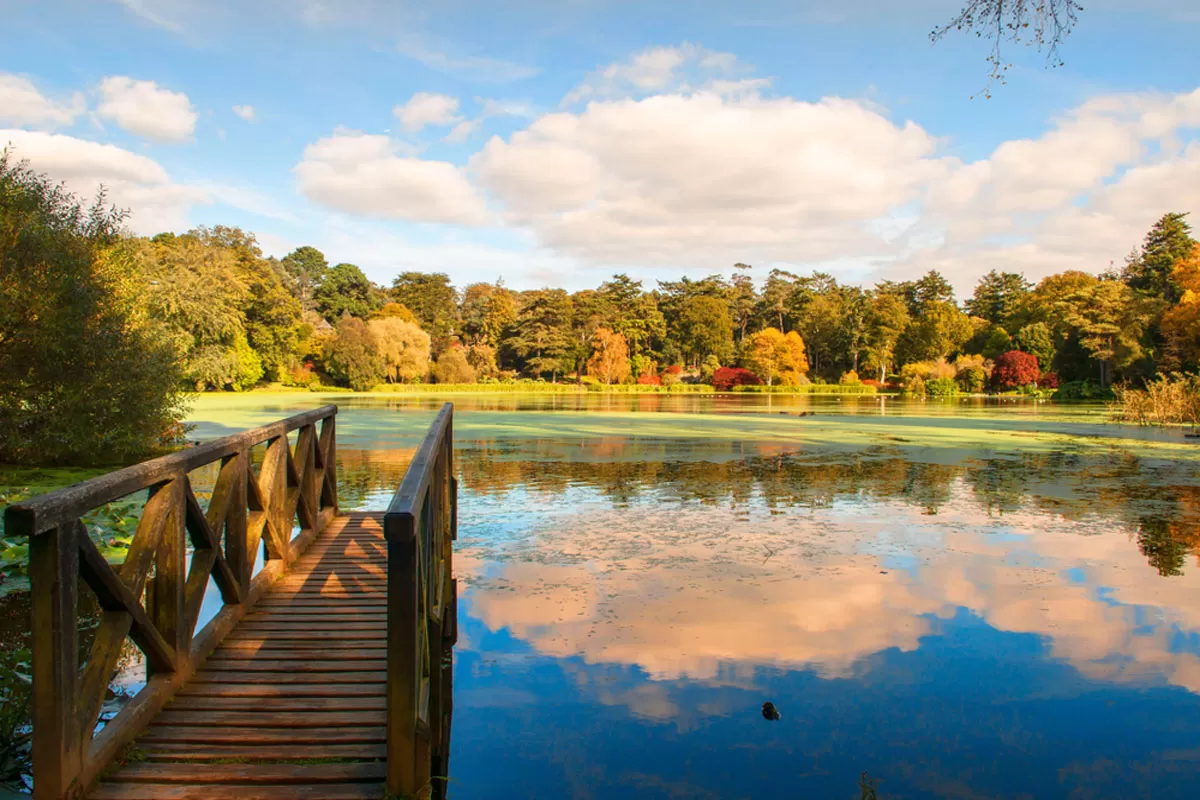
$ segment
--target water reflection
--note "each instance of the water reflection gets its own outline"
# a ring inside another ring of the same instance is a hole
[[[1092,418],[1030,407],[977,421],[969,409],[934,424],[919,416],[793,420],[770,411],[703,405],[705,398],[624,398],[604,415],[556,405],[563,397],[473,399],[457,420],[461,515],[455,566],[460,586],[460,638],[455,667],[454,753],[449,796],[690,797],[855,797],[863,770],[878,778],[881,797],[1192,797],[1200,790],[1200,550],[1200,483],[1192,454],[1162,434],[1105,430]],[[436,403],[412,397],[349,402],[338,419],[342,507],[384,508]],[[783,719],[767,723],[760,712],[767,699],[778,705]]]
[[[463,687],[457,700],[458,778],[465,787],[484,787],[481,761],[463,753],[503,751],[563,775],[600,760],[604,769],[571,791],[576,796],[850,796],[862,769],[884,778],[883,796],[1183,796],[1200,785],[1190,750],[1200,729],[1200,574],[1194,567],[1200,491],[1190,467],[1116,452],[1103,456],[1051,453],[933,463],[887,447],[844,453],[745,442],[710,446],[702,460],[693,445],[613,439],[584,442],[464,442],[459,454],[464,509],[457,568],[464,591]],[[786,714],[779,730],[757,728],[762,700],[773,699]],[[529,792],[531,778],[511,768],[502,772],[512,793]],[[517,750],[485,743],[496,736],[525,741]],[[554,756],[535,757],[533,743],[553,741]],[[582,731],[573,728],[582,709],[598,717]],[[566,728],[578,751],[557,740]],[[777,779],[795,787],[776,794]],[[645,764],[637,748],[655,753]]]

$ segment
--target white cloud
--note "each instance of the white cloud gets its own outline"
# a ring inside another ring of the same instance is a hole
[[[175,33],[182,33],[184,27],[179,20],[181,13],[187,10],[191,3],[186,0],[117,0],[128,12],[150,24]]]
[[[612,267],[660,266],[681,269],[723,269],[736,261],[832,271],[852,280],[907,276],[937,267],[963,291],[990,268],[1024,271],[1032,280],[1065,268],[1101,271],[1139,242],[1154,219],[1169,210],[1200,211],[1200,90],[1175,96],[1155,93],[1098,97],[1060,116],[1040,136],[1003,142],[986,158],[969,163],[945,154],[946,142],[912,122],[898,123],[875,101],[827,98],[818,102],[762,97],[765,80],[745,75],[734,57],[687,44],[677,48],[653,48],[595,73],[568,96],[589,105],[545,115],[506,139],[494,137],[470,160],[470,173],[490,193],[510,224],[533,232],[539,244],[585,264]],[[461,139],[475,130],[473,119],[451,132],[450,139]]]
[[[9,73],[0,73],[0,123],[25,127],[52,128],[70,125],[74,119],[86,110],[84,96],[76,91],[68,102],[56,102],[42,94],[31,80],[23,76]]]
[[[1200,145],[1193,132],[1200,124],[1200,90],[1174,96],[1154,93],[1097,97],[1064,115],[1040,138],[1002,142],[987,159],[965,164],[954,162],[943,180],[932,186],[921,220],[912,230],[915,237],[940,232],[937,246],[920,248],[888,269],[897,275],[918,263],[948,271],[964,289],[981,273],[993,268],[1024,272],[1033,280],[1063,269],[1103,270],[1112,262],[1118,265],[1158,217],[1169,211],[1200,211]]]
[[[256,113],[253,105],[234,105],[231,110],[240,118],[248,122],[252,122],[255,118]]]
[[[720,268],[739,260],[818,260],[886,254],[892,246],[864,234],[863,225],[914,199],[924,184],[942,172],[933,137],[914,124],[899,125],[857,102],[834,98],[808,104],[788,98],[765,100],[754,94],[735,99],[708,92],[651,96],[642,100],[594,101],[581,113],[550,113],[506,141],[494,137],[471,162],[472,172],[504,207],[513,223],[531,227],[544,245],[594,263]]]
[[[407,132],[416,132],[427,126],[445,127],[462,120],[458,114],[459,99],[446,95],[426,92],[417,92],[404,104],[395,106],[393,114]]]
[[[498,100],[476,97],[476,101],[482,106],[478,115],[472,119],[460,121],[443,139],[449,143],[458,143],[464,141],[477,132],[487,119],[501,116],[532,117],[534,113],[531,105],[522,101]]]
[[[141,81],[123,76],[109,76],[102,81],[99,88],[103,100],[96,111],[101,118],[113,120],[124,130],[158,142],[179,142],[187,140],[194,132],[197,116],[186,94],[161,88],[153,81]]]
[[[595,71],[568,93],[562,104],[569,105],[583,101],[621,97],[641,97],[656,93],[707,90],[726,95],[733,90],[761,89],[770,84],[769,79],[759,78],[748,83],[733,79],[749,70],[732,53],[714,51],[686,42],[677,46],[658,46],[649,48],[634,55],[627,61],[612,64]]]
[[[117,147],[59,134],[9,129],[0,131],[0,146],[11,144],[18,159],[28,160],[32,168],[66,184],[67,188],[85,200],[90,200],[102,184],[107,189],[109,202],[132,211],[128,224],[136,232],[146,234],[186,227],[186,213],[191,206],[208,201],[207,193],[200,188],[174,183],[160,164],[149,158]]]
[[[419,35],[412,34],[401,37],[397,43],[397,50],[403,55],[419,62],[435,71],[460,74],[482,81],[497,82],[508,82],[529,78],[539,73],[536,68],[494,58],[451,55],[449,44],[426,32]]]
[[[396,154],[397,145],[386,136],[339,130],[332,135],[306,147],[302,160],[295,169],[301,191],[312,200],[328,207],[369,217],[400,219],[419,222],[434,222],[479,225],[488,222],[488,213],[483,201],[460,168],[447,162],[425,160]]]

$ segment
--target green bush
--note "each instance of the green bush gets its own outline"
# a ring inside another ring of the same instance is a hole
[[[959,373],[956,379],[961,390],[968,393],[979,393],[984,391],[987,381],[987,373],[982,367],[974,366],[965,368]]]
[[[4,646],[0,651],[0,782],[0,795],[8,796],[6,783],[15,786],[19,784],[19,775],[30,769],[31,723],[31,651],[26,648],[10,649]],[[17,797],[22,796],[14,792],[12,796]]]
[[[1111,400],[1115,398],[1114,392],[1106,387],[1101,387],[1089,381],[1070,381],[1060,385],[1051,397],[1055,400]]]
[[[945,377],[931,379],[925,383],[925,390],[927,395],[931,397],[950,397],[958,394],[958,386],[953,378]]]
[[[113,464],[133,462],[181,438],[186,429],[180,424],[185,408],[178,354],[141,311],[133,265],[121,244],[122,213],[105,207],[102,196],[86,211],[76,198],[23,164],[12,165],[6,152],[0,153],[0,461],[27,464]]]
[[[926,396],[926,382],[919,374],[914,374],[907,377],[904,381],[902,393],[905,396],[922,398]]]

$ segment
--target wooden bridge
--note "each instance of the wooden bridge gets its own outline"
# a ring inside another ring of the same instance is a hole
[[[436,418],[385,513],[339,514],[334,405],[105,475],[8,508],[7,531],[29,537],[32,592],[34,797],[39,798],[135,798],[343,799],[441,796],[449,757],[452,647],[456,638],[456,586],[450,569],[457,507],[452,448],[452,407],[447,403]],[[145,489],[149,494],[123,564],[109,564],[89,534],[83,518],[104,505]],[[128,637],[144,655],[148,682],[109,721],[98,722]],[[219,471],[206,509],[196,497],[188,473],[218,461]],[[94,592],[100,611],[95,633],[80,627],[80,579]],[[222,608],[200,630],[196,629],[210,577],[221,594]]]

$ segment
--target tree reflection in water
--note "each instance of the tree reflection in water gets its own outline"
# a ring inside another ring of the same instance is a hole
[[[772,764],[813,771],[797,779],[798,797],[845,790],[864,768],[884,778],[883,796],[951,796],[967,787],[981,796],[1046,795],[1065,783],[1097,796],[1160,795],[1168,773],[1176,787],[1200,786],[1200,774],[1163,768],[1200,726],[1181,722],[1200,710],[1200,572],[1189,567],[1199,543],[1200,489],[1190,464],[1119,449],[967,453],[903,442],[850,446],[606,436],[460,438],[457,454],[462,508],[456,570],[460,579],[462,636],[456,670],[455,767],[450,781],[468,793],[503,786],[520,794],[541,779],[522,777],[521,763],[594,775],[586,786],[564,777],[566,795],[739,796],[738,787],[771,785],[712,771],[723,759],[754,772]],[[413,449],[345,449],[339,453],[343,507],[383,508],[407,466]],[[731,756],[728,742],[769,696],[789,709],[771,741]],[[1059,727],[1098,716],[1114,725],[1111,740],[1080,727],[1064,742]],[[621,773],[643,751],[657,766]],[[1138,726],[1139,738],[1116,744],[1120,727]],[[1097,767],[1092,757],[1113,765],[1140,758],[1138,768]],[[1060,714],[1074,696],[1080,721]]]

